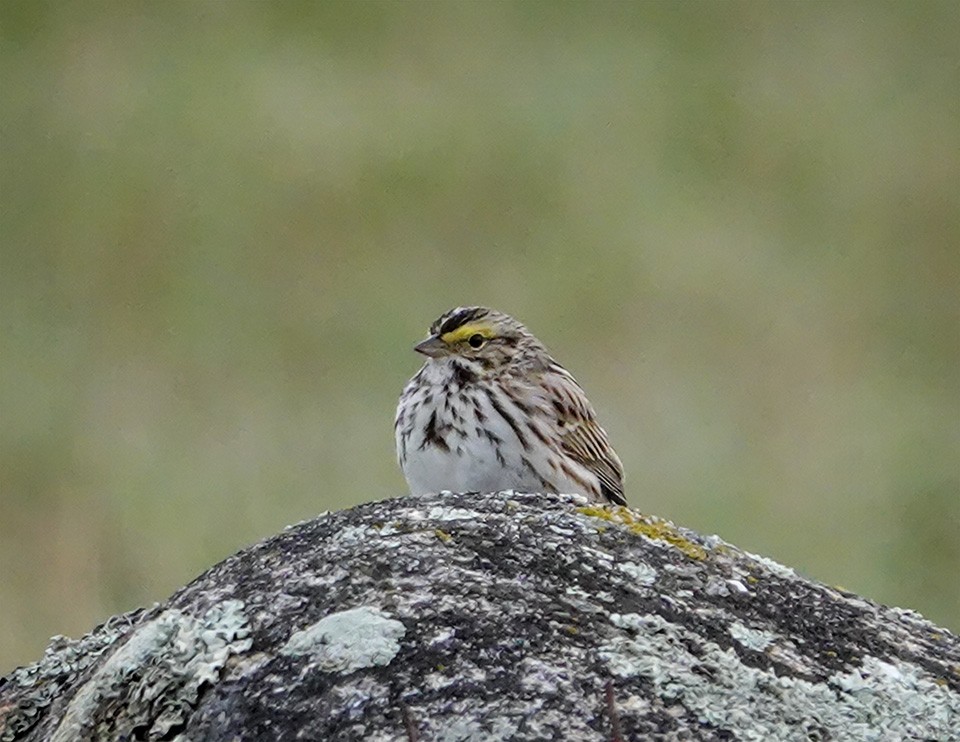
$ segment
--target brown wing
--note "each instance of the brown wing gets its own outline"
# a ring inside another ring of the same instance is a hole
[[[624,477],[622,463],[610,443],[606,433],[597,421],[596,414],[580,385],[568,371],[554,362],[549,366],[543,386],[548,392],[548,399],[557,417],[557,424],[561,434],[561,446],[567,454],[593,472],[599,479],[602,494],[612,503],[626,505],[623,486]]]

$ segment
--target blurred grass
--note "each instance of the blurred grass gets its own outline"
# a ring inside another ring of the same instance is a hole
[[[458,303],[488,303],[520,316],[584,382],[626,464],[631,503],[781,560],[818,579],[919,611],[960,631],[960,19],[955,3],[100,3],[5,2],[0,7],[0,275],[0,672],[37,657],[51,633],[79,635],[112,613],[160,599],[215,561],[293,520],[405,491],[393,461],[392,416],[397,393],[418,363],[409,348],[438,313]]]

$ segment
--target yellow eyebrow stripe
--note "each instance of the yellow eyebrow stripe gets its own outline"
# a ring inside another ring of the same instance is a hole
[[[441,340],[446,344],[451,345],[465,340],[475,334],[479,334],[488,339],[492,338],[494,334],[492,326],[485,323],[469,323],[456,329],[446,333],[441,336]]]

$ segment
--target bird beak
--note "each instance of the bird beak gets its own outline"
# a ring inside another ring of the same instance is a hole
[[[432,358],[437,358],[448,353],[448,346],[439,337],[434,335],[426,339],[413,347],[415,351]]]

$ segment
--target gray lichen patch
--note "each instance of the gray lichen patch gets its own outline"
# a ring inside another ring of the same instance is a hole
[[[348,673],[364,668],[387,665],[395,657],[399,650],[398,640],[406,633],[402,622],[390,618],[377,608],[364,606],[333,613],[302,630],[295,632],[280,650],[281,654],[297,657],[308,656],[313,664],[322,671]]]
[[[43,718],[49,707],[71,688],[90,666],[94,665],[113,644],[122,641],[145,616],[143,609],[115,616],[81,639],[71,640],[61,636],[52,638],[41,660],[31,665],[17,669],[0,682],[0,741],[10,742],[23,736]],[[15,696],[16,703],[4,703],[3,698],[8,695]]]
[[[172,730],[183,725],[190,710],[197,703],[201,686],[216,682],[229,657],[250,648],[249,630],[241,601],[228,600],[211,607],[201,618],[194,618],[179,610],[171,609],[140,625],[97,669],[72,697],[50,738],[54,742],[68,742],[76,739],[123,737],[138,729],[146,729],[150,738],[162,738]]]
[[[617,568],[629,577],[636,585],[646,587],[654,584],[657,577],[657,570],[647,564],[624,561],[617,564]]]
[[[762,652],[772,645],[777,637],[772,632],[754,629],[739,622],[733,622],[728,626],[728,631],[733,638],[744,647],[751,650]]]
[[[726,649],[680,625],[657,616],[628,614],[611,616],[612,624],[628,631],[614,638],[598,653],[614,675],[623,678],[642,678],[651,683],[661,701],[679,703],[695,714],[698,722],[716,728],[751,729],[750,739],[786,740],[816,738],[828,728],[840,739],[913,739],[917,738],[954,739],[960,732],[960,698],[912,665],[866,658],[860,666],[833,673],[824,683],[782,675],[744,663],[732,649]],[[731,626],[731,633],[754,644],[768,645],[775,640],[772,635]],[[876,724],[883,718],[882,729]]]

